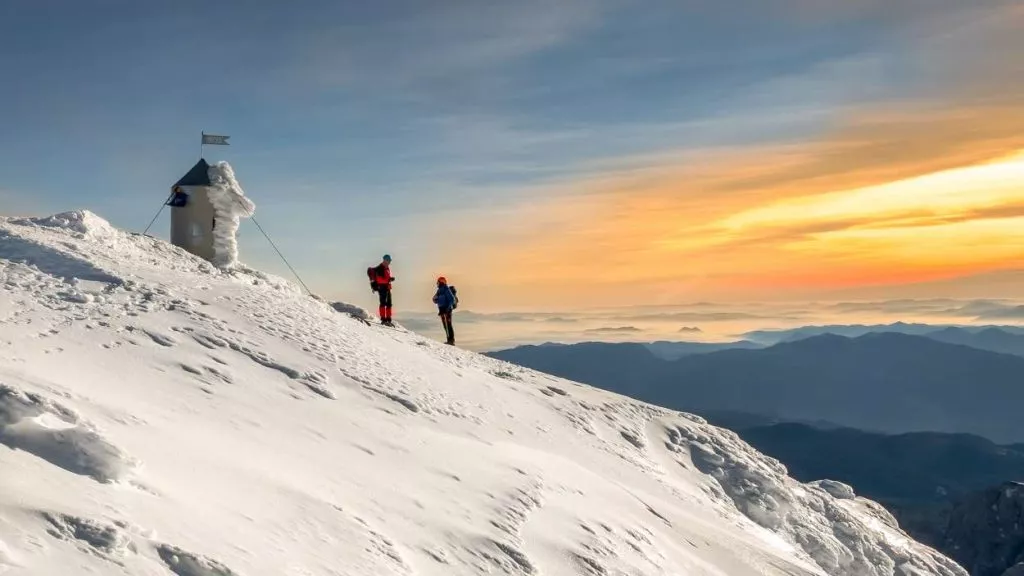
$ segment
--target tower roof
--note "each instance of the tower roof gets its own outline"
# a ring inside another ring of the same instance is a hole
[[[211,185],[208,173],[210,166],[202,157],[185,175],[174,184],[174,186],[207,186]]]

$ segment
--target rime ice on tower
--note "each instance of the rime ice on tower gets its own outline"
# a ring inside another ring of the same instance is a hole
[[[236,235],[240,218],[254,215],[255,206],[244,194],[234,175],[233,168],[226,162],[218,162],[212,166],[201,158],[172,188],[172,195],[168,203],[171,207],[171,243],[222,267],[231,267],[237,262],[238,254]]]

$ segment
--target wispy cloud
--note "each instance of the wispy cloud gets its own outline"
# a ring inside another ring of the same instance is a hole
[[[494,242],[462,242],[480,248],[465,250],[482,268],[496,299],[525,303],[531,285],[544,284],[547,301],[566,306],[586,306],[634,295],[639,278],[656,303],[714,295],[720,298],[763,298],[764,293],[794,297],[845,286],[918,282],[1002,268],[1022,257],[1024,205],[1020,204],[1024,145],[1024,74],[1010,74],[1022,66],[1007,55],[1024,51],[1021,10],[1005,2],[914,21],[904,51],[905,93],[873,101],[835,104],[833,120],[824,131],[779,143],[710,148],[681,148],[614,162],[602,173],[599,163],[578,175],[578,180],[538,188],[530,203],[508,213],[507,218],[526,224],[490,237],[491,222],[466,231],[467,237],[494,238]],[[924,54],[956,54],[945,69],[930,68]],[[569,282],[546,282],[552,269]],[[984,55],[997,48],[996,66]]]
[[[619,327],[604,327],[588,329],[583,332],[590,334],[618,334],[641,333],[644,331],[634,326],[621,326]]]
[[[913,314],[940,314],[961,306],[966,307],[973,304],[962,305],[959,301],[951,299],[897,299],[899,300],[878,301],[841,302],[827,305],[827,309],[849,314],[872,313]]]
[[[349,7],[339,6],[312,31],[306,34],[293,49],[295,56],[292,66],[307,78],[318,80],[323,87],[399,90],[399,95],[411,103],[453,94],[452,80],[458,78],[458,88],[493,94],[508,84],[502,79],[501,68],[520,59],[529,57],[567,41],[596,23],[601,13],[602,3],[577,0],[555,3],[533,0],[511,3],[479,3],[446,0],[427,4],[405,0],[385,8],[372,9],[363,17],[374,20],[373,27],[349,24]],[[475,84],[465,82],[471,76],[479,81]]]
[[[781,316],[777,313],[735,310],[723,310],[721,311],[667,311],[659,313],[650,313],[616,316],[620,319],[638,321],[666,321],[675,322],[682,321],[715,322],[763,320],[789,318],[794,318],[790,310],[785,316]]]
[[[557,316],[547,317],[542,320],[545,322],[555,324],[575,324],[580,322],[580,320],[576,318]]]
[[[1024,305],[1007,302],[981,301],[969,304],[957,309],[957,312],[965,315],[972,316],[979,321],[992,320],[1024,320]]]

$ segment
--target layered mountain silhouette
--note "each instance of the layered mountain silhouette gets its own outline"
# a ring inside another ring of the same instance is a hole
[[[529,345],[487,354],[493,357],[554,375],[566,376],[578,382],[590,384],[608,390],[614,390],[624,386],[635,374],[647,372],[653,374],[655,368],[663,361],[656,356],[643,344],[627,343],[601,343],[594,342],[568,345]]]
[[[768,345],[794,341],[828,334],[851,337],[856,337],[871,333],[886,332],[914,335],[924,335],[949,326],[944,325],[940,326],[921,323],[894,322],[889,324],[862,325],[864,324],[814,325],[804,326],[796,328],[773,330],[757,330],[748,332],[743,336],[748,340]]]
[[[947,343],[958,344],[991,351],[1024,356],[1024,335],[1012,332],[1002,328],[990,327],[975,331],[957,327],[950,327],[925,334],[929,338]]]
[[[686,356],[730,349],[762,349],[764,345],[746,340],[732,342],[718,343],[657,341],[643,345],[656,356],[664,360],[674,360]]]
[[[660,358],[643,344],[591,344],[568,346],[525,347],[490,353],[494,357],[600,387],[669,408],[698,412],[728,411],[762,415],[781,421],[827,421],[836,425],[888,433],[927,431],[974,434],[1001,443],[1024,442],[1024,358],[960,343],[969,338],[1006,351],[1016,339],[1016,334],[987,332],[965,334],[945,329],[930,331],[931,337],[890,332],[872,332],[855,337],[826,334],[780,343],[763,349],[732,349],[687,355],[671,361]]]
[[[965,326],[935,325],[916,323],[896,322],[882,325],[841,325],[807,326],[792,329],[776,330],[759,330],[746,333],[744,342],[752,342],[765,346],[829,334],[851,337],[857,337],[872,333],[889,332],[927,337],[944,342],[961,344],[988,350],[1018,354],[1024,354],[1024,328],[1017,326]]]
[[[745,441],[761,451],[782,461],[794,477],[807,481],[825,478],[838,480],[854,486],[859,494],[886,502],[948,502],[1011,479],[1024,479],[1024,451],[1011,446],[999,445],[980,437],[966,434],[914,433],[887,435],[846,428],[823,430],[806,424],[784,423],[766,426],[731,426]]]

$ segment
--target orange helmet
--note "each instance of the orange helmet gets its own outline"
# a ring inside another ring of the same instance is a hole
[[[444,276],[440,276],[439,278],[438,276],[437,283],[440,284],[447,284],[447,281],[445,277]]]

